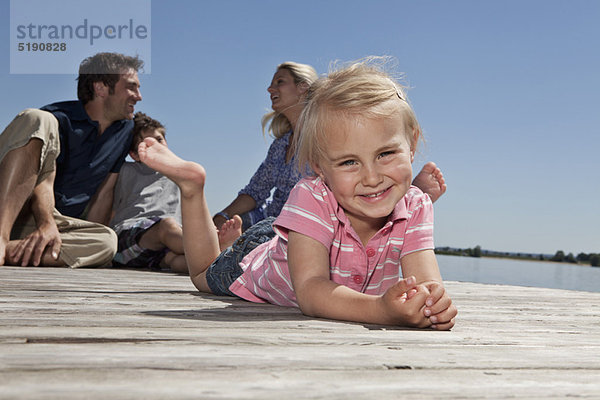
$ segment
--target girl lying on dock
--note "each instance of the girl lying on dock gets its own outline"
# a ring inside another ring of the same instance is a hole
[[[180,187],[185,253],[192,281],[198,290],[219,295],[235,296],[254,302],[266,302],[283,306],[298,306],[305,315],[360,322],[448,330],[453,327],[457,310],[444,288],[433,249],[433,210],[430,198],[411,184],[413,158],[422,131],[400,86],[370,60],[353,64],[316,81],[309,90],[306,104],[298,122],[300,135],[295,135],[294,142],[299,166],[309,165],[314,173],[298,182],[279,216],[261,221],[247,230],[226,250],[220,253],[218,238],[204,195],[205,171],[201,165],[180,159],[166,147],[149,138],[139,144],[138,155],[145,164],[169,177]],[[241,232],[241,219],[235,215],[220,230]]]
[[[270,146],[267,155],[245,187],[240,190],[237,197],[224,209],[213,216],[213,221],[218,229],[231,216],[239,214],[243,222],[243,230],[269,216],[278,216],[289,195],[290,191],[302,177],[302,172],[297,168],[293,146],[297,122],[306,102],[306,95],[311,84],[319,78],[315,70],[311,65],[287,61],[279,65],[267,90],[270,96],[272,111],[262,117],[263,134],[266,128],[275,139]],[[445,180],[441,171],[433,162],[428,162],[413,180],[413,184],[429,195],[434,203],[446,190]]]

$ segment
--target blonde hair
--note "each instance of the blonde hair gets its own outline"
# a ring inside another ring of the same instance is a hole
[[[288,70],[291,74],[296,85],[305,84],[309,87],[318,77],[318,76],[314,68],[310,65],[293,62],[285,62],[277,66],[277,71],[284,69]],[[279,138],[292,129],[290,121],[283,114],[273,111],[264,115],[261,120],[262,128],[264,133],[266,129],[274,138]]]
[[[391,61],[389,57],[368,57],[331,72],[325,77],[319,79],[311,85],[307,97],[305,106],[298,120],[297,127],[300,134],[294,135],[294,148],[297,152],[296,156],[299,170],[304,172],[307,166],[314,167],[325,155],[324,143],[330,118],[328,116],[333,113],[347,117],[388,118],[398,112],[398,105],[400,108],[411,148],[415,151],[418,140],[422,137],[420,126],[404,92],[404,87],[395,81],[389,74],[384,71],[384,66]]]

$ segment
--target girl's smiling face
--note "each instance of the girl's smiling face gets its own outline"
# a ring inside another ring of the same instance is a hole
[[[407,192],[411,184],[413,153],[401,112],[397,112],[390,117],[377,117],[369,118],[333,112],[329,119],[326,128],[326,136],[323,143],[324,156],[314,168],[317,173],[328,186],[354,226],[365,225],[382,227],[397,204]]]

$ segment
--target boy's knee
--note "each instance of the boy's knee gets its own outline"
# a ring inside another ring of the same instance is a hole
[[[179,224],[174,218],[170,217],[166,217],[166,218],[161,219],[159,223],[159,228],[162,232],[166,234],[176,232],[181,229],[180,225]]]

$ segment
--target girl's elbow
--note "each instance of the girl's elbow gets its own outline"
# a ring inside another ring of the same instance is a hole
[[[297,296],[297,302],[300,310],[305,316],[312,317],[319,317],[319,315],[315,302],[307,300]]]
[[[303,315],[313,318],[319,318],[324,317],[314,309],[310,308],[303,308],[301,307],[300,309]]]
[[[323,314],[327,306],[322,285],[324,280],[328,282],[330,280],[319,277],[309,279],[299,282],[297,282],[293,285],[297,303],[302,313],[307,316],[312,317],[323,317]]]

